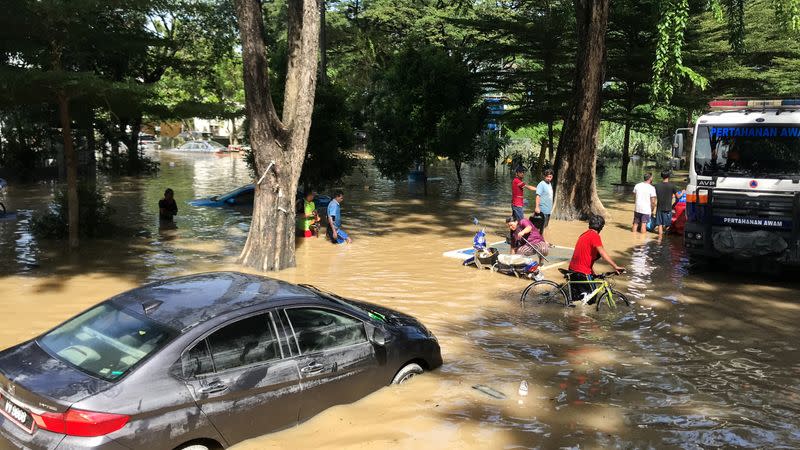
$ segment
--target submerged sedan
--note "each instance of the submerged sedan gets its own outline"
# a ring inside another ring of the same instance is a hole
[[[210,207],[237,206],[253,207],[255,191],[254,184],[249,184],[235,189],[227,193],[217,196],[192,200],[188,203],[193,206]]]
[[[211,449],[224,448],[249,438],[294,425],[333,405],[352,402],[388,384],[398,384],[443,364],[437,339],[418,321],[408,315],[367,303],[344,299],[309,285],[296,285],[265,277],[232,272],[215,272],[170,279],[122,293],[80,314],[39,337],[0,352],[0,449]]]
[[[254,202],[255,188],[253,184],[250,184],[240,187],[221,195],[197,199],[188,202],[191,206],[210,207],[239,206],[252,207]],[[331,197],[324,195],[315,195],[314,202],[317,209],[323,215],[331,200]],[[297,201],[302,199],[302,194],[298,192],[296,200]]]
[[[179,147],[174,149],[175,151],[186,152],[220,153],[226,152],[228,151],[226,147],[214,141],[190,141],[185,143]]]

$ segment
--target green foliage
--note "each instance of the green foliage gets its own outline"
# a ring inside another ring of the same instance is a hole
[[[91,238],[108,237],[113,233],[114,227],[111,218],[114,213],[103,193],[96,185],[87,183],[79,183],[78,190],[80,236]],[[69,232],[68,221],[68,203],[66,189],[57,191],[53,202],[47,212],[33,217],[31,225],[32,232],[37,236],[43,238],[49,238],[62,239],[67,237]]]
[[[464,26],[475,30],[476,36],[471,40],[470,57],[478,67],[477,71],[488,90],[503,92],[511,109],[501,118],[506,125],[516,127],[536,123],[558,122],[566,113],[568,101],[572,93],[574,73],[575,33],[574,4],[570,1],[524,1],[511,4],[480,2],[472,14],[457,21]]]
[[[630,143],[632,149],[631,154],[640,156],[646,159],[653,160],[661,160],[669,157],[671,149],[663,144],[663,140],[659,135],[651,133],[644,133],[633,130],[631,130]],[[600,125],[598,155],[603,157],[614,158],[618,158],[622,156],[622,152],[624,139],[624,126],[610,122],[605,122]]]
[[[345,94],[342,89],[334,86],[318,84],[315,96],[315,104],[309,136],[309,142],[300,177],[300,184],[305,189],[322,189],[338,182],[341,178],[350,174],[358,165],[358,159],[350,150],[354,144],[353,131],[349,121],[350,116],[345,99]],[[244,160],[253,177],[256,173],[255,156],[251,149],[244,152]]]
[[[487,131],[480,134],[477,144],[477,158],[491,166],[495,166],[498,160],[505,151],[510,142],[510,137],[493,131]]]
[[[480,91],[467,66],[458,58],[435,46],[409,43],[392,61],[386,70],[377,78],[368,111],[370,120],[367,128],[370,139],[370,150],[375,158],[375,163],[383,175],[392,178],[403,178],[410,168],[419,164],[426,165],[435,156],[445,156],[458,163],[470,160],[474,156],[473,140],[477,135],[480,128]]]
[[[534,125],[520,127],[516,129],[508,131],[508,136],[513,139],[519,139],[526,138],[536,143],[540,143],[546,140],[548,131],[546,124],[536,124]],[[556,134],[560,134],[563,123],[556,123],[554,126],[554,130]]]
[[[698,86],[701,90],[709,88],[711,96],[719,95],[716,86],[719,79],[738,79],[742,89],[732,95],[743,96],[752,95],[745,92],[762,91],[771,96],[777,95],[756,81],[764,77],[763,72],[779,73],[784,82],[775,79],[773,85],[779,86],[793,83],[795,76],[784,70],[787,60],[791,61],[789,55],[794,55],[800,29],[800,0],[712,0],[707,2],[690,3],[686,0],[665,0],[662,7],[662,17],[658,27],[659,39],[653,71],[653,99],[670,101],[675,89],[685,80],[692,84],[683,88],[687,92]],[[693,16],[689,39],[684,40],[684,35],[687,30],[687,18],[691,12]],[[684,65],[684,52],[695,53],[688,56],[688,61]],[[684,48],[684,42],[689,42],[688,48]]]
[[[660,1],[656,0],[620,0],[612,2],[609,17],[609,28],[607,36],[607,55],[606,84],[603,90],[603,119],[621,123],[629,123],[636,128],[651,125],[654,121],[655,107],[650,104],[652,78],[650,70],[654,63],[657,38],[656,26],[658,22]]]
[[[174,117],[203,110],[214,110],[214,117],[232,113],[229,104],[218,97],[197,109],[196,103],[178,104],[169,95],[169,89],[153,89],[167,71],[191,79],[195,85],[212,84],[203,80],[214,79],[215,61],[235,46],[233,21],[229,2],[168,0],[9,0],[0,19],[0,117],[4,110],[22,105],[54,104],[60,95],[68,98],[76,129],[96,128],[111,142],[123,141],[130,150],[124,165],[132,171],[149,170],[151,165],[139,158],[137,139],[144,115],[150,114],[152,118]],[[50,108],[49,116],[37,117],[39,127],[49,129],[57,124],[55,108]],[[114,166],[119,166],[118,155],[114,155]]]
[[[689,13],[689,0],[663,0],[662,5],[662,16],[657,28],[658,32],[658,39],[652,71],[653,75],[652,97],[655,101],[661,99],[668,100],[672,95],[675,87],[681,80],[683,61],[684,34],[686,30]]]
[[[345,102],[346,94],[341,88],[329,85],[318,85],[316,93],[308,146],[300,178],[300,184],[307,188],[321,189],[339,181],[342,177],[349,175],[358,164],[358,159],[348,150],[352,148],[354,140],[352,128],[349,121],[350,115]]]
[[[544,168],[552,167],[553,162],[551,157],[555,156],[546,151],[549,140],[548,124],[536,124],[525,127],[521,127],[515,130],[510,131],[508,135],[511,139],[510,144],[507,148],[509,153],[508,157],[512,162],[512,166],[522,164],[538,171]],[[553,128],[554,138],[558,139],[562,131],[563,125],[562,121],[554,124]],[[541,157],[542,167],[539,167],[539,161]],[[539,153],[544,149],[546,154]]]
[[[35,169],[46,166],[47,160],[56,158],[56,150],[54,144],[60,137],[57,129],[40,126],[52,117],[52,109],[46,105],[19,105],[0,109],[0,162],[0,166],[8,169],[16,178],[25,180],[33,177]]]
[[[698,15],[689,33],[690,41],[685,50],[687,64],[698,69],[708,81],[708,86],[701,100],[716,97],[773,97],[793,96],[800,93],[800,80],[797,75],[800,58],[800,42],[797,34],[787,30],[785,22],[776,19],[776,11],[771,7],[775,4],[770,0],[756,0],[745,5],[744,20],[748,25],[742,52],[737,53],[731,49],[727,36],[727,25],[717,20],[711,12]],[[692,105],[692,90],[684,89],[685,93],[680,93],[673,103]]]
[[[783,25],[794,31],[800,31],[800,0],[773,0],[772,2],[778,19]]]

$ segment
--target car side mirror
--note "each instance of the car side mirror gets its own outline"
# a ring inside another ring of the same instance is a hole
[[[678,132],[679,133],[675,133],[673,141],[673,156],[678,157],[684,156],[683,155],[684,141],[684,137],[682,133]]]
[[[190,365],[185,364],[185,362],[182,357],[172,364],[169,371],[172,376],[179,379],[184,379],[184,380],[192,378],[196,372]]]
[[[385,331],[381,328],[369,323],[365,323],[365,327],[367,335],[368,340],[376,345],[383,346],[386,344],[386,335]]]

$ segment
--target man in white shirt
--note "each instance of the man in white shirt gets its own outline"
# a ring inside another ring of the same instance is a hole
[[[643,177],[644,181],[639,183],[634,187],[635,203],[634,215],[632,231],[636,233],[638,225],[640,233],[645,233],[647,225],[650,219],[651,215],[655,215],[656,202],[657,196],[656,190],[652,184],[652,173],[645,173]]]

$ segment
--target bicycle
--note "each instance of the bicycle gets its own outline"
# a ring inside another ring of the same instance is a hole
[[[558,270],[563,274],[566,281],[560,284],[549,280],[536,281],[528,285],[523,291],[520,298],[521,303],[525,304],[529,302],[537,305],[543,305],[548,303],[561,304],[566,307],[571,306],[573,301],[579,301],[584,305],[588,304],[593,298],[597,297],[596,306],[597,311],[601,310],[601,305],[605,304],[609,310],[615,310],[619,306],[629,307],[630,303],[625,295],[614,289],[610,279],[619,274],[615,272],[607,272],[596,276],[591,280],[571,280],[569,276],[575,272],[559,268]],[[572,285],[585,284],[598,285],[592,292],[585,295],[580,299],[572,299]]]

